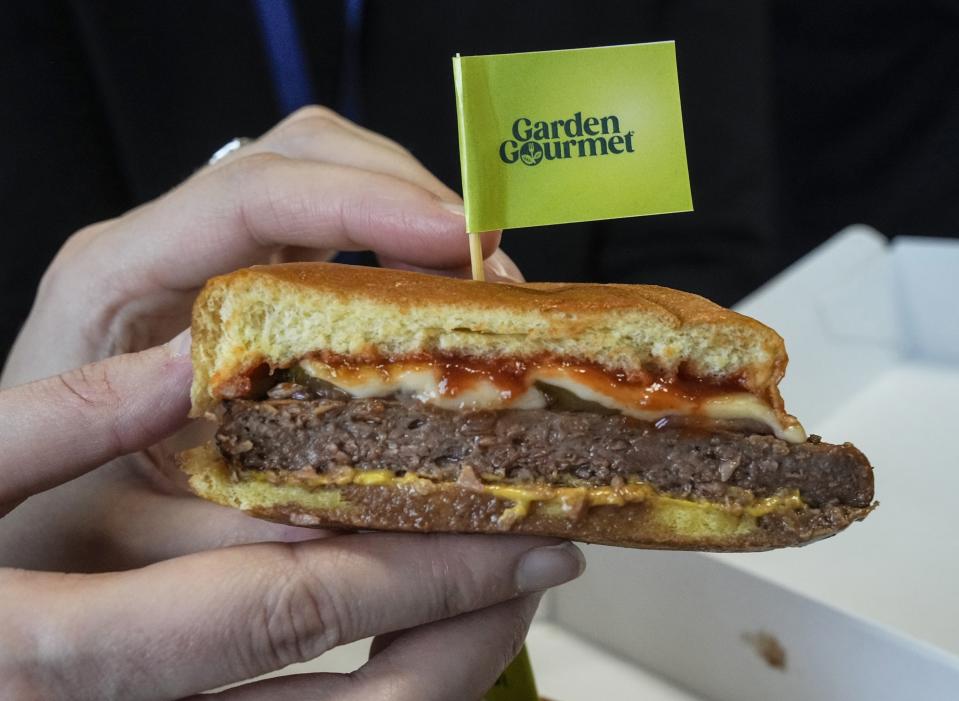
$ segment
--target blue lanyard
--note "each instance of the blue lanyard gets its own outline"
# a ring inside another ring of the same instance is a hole
[[[365,0],[345,0],[345,24],[344,49],[341,78],[341,97],[338,109],[341,114],[354,121],[359,122],[361,118],[362,107],[360,98],[361,92],[361,33],[364,5]]]
[[[290,0],[253,0],[266,49],[274,90],[283,115],[286,115],[305,105],[315,102],[316,98],[310,77],[298,27]]]
[[[314,104],[317,100],[300,34],[291,0],[253,0],[264,41],[276,99],[284,116],[305,105]],[[360,121],[360,37],[364,0],[345,0],[344,51],[342,65],[340,99],[336,110],[353,121]],[[340,252],[335,259],[337,263],[361,264],[365,261],[362,252]]]
[[[254,0],[254,6],[264,41],[275,94],[283,115],[289,114],[302,106],[316,102],[316,95],[310,76],[308,64],[294,10],[291,0]],[[341,98],[336,110],[356,122],[360,116],[360,37],[364,5],[364,0],[344,0],[344,49],[341,78]]]

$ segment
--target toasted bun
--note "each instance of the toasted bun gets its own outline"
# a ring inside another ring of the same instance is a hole
[[[394,357],[436,351],[488,358],[551,355],[587,360],[615,371],[653,370],[665,377],[683,374],[713,382],[735,381],[783,414],[777,386],[788,362],[782,340],[774,331],[751,318],[726,310],[698,296],[655,286],[533,283],[520,284],[484,283],[405,272],[321,263],[305,263],[254,267],[211,279],[195,303],[193,327],[193,416],[202,415],[217,404],[227,383],[261,363],[284,368],[306,354],[320,350],[340,355]]]
[[[203,498],[244,511],[258,517],[292,525],[344,529],[368,529],[411,532],[512,533],[558,537],[592,543],[643,548],[716,551],[754,551],[800,545],[835,534],[853,522],[864,518],[872,509],[841,506],[818,509],[781,510],[757,517],[731,511],[721,506],[655,496],[639,502],[586,508],[575,516],[533,506],[521,520],[504,519],[516,502],[499,498],[454,483],[432,482],[427,485],[365,485],[359,484],[312,486],[302,483],[295,473],[273,473],[271,480],[235,479],[214,445],[210,444],[182,453],[178,458],[193,490]]]
[[[193,416],[208,414],[222,399],[242,395],[250,388],[249,374],[260,366],[288,368],[319,352],[364,363],[434,354],[470,357],[488,361],[528,359],[571,360],[617,373],[654,373],[661,378],[696,379],[751,392],[782,419],[798,424],[784,413],[777,387],[787,363],[783,340],[768,327],[693,295],[653,286],[565,284],[490,284],[395,271],[316,263],[254,267],[210,280],[195,303],[193,323]],[[510,533],[545,535],[604,544],[651,548],[726,551],[760,550],[802,544],[833,534],[869,514],[870,507],[833,506],[817,509],[806,506],[798,494],[780,493],[743,507],[670,497],[644,484],[562,488],[541,484],[433,481],[403,470],[354,471],[346,478],[310,470],[245,471],[228,467],[214,444],[184,452],[179,459],[197,495],[257,516],[300,526],[423,532]]]

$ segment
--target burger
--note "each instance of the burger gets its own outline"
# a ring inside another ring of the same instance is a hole
[[[786,412],[778,388],[788,362],[783,341],[771,328],[697,296],[656,286],[477,282],[398,271],[319,263],[256,266],[209,280],[194,305],[192,414],[218,422],[214,440],[178,456],[192,489],[202,497],[264,518],[301,526],[419,532],[522,533],[641,548],[748,551],[804,544],[837,533],[873,509],[873,471],[867,458],[851,444],[826,444]]]

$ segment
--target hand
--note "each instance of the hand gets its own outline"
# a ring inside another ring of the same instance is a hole
[[[319,107],[300,110],[257,141],[211,167],[204,168],[173,191],[118,218],[90,226],[69,239],[45,274],[34,308],[8,360],[1,382],[6,388],[116,354],[141,350],[166,340],[189,324],[190,305],[206,278],[248,265],[287,258],[324,258],[334,250],[373,249],[385,263],[467,276],[469,256],[460,200],[400,146]],[[259,521],[188,496],[169,460],[172,444],[111,463],[68,484],[31,498],[6,518],[0,533],[0,563],[36,569],[93,571],[134,567],[192,552],[238,543],[313,538],[316,532]],[[497,248],[498,232],[482,235],[490,277],[520,277],[517,268]]]
[[[490,686],[521,645],[542,589],[575,578],[583,569],[582,555],[572,544],[517,536],[436,536],[361,534],[289,544],[246,545],[185,556],[132,571],[94,575],[73,575],[0,569],[0,699],[175,700],[315,657],[332,647],[372,635],[389,634],[374,642],[370,662],[351,675],[320,674],[282,677],[236,687],[217,695],[226,701],[309,699],[418,701],[479,698]],[[191,369],[182,338],[169,345],[118,357],[0,393],[0,517],[31,495],[69,480],[109,460],[154,443],[184,422]]]

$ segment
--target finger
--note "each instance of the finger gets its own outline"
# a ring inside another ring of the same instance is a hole
[[[492,282],[523,282],[525,278],[519,268],[502,249],[496,248],[484,261],[484,269],[486,280]],[[385,267],[400,269],[431,274],[438,274],[469,280],[472,276],[471,266],[464,266],[451,269],[437,269],[411,265],[396,260],[380,257],[380,263]]]
[[[489,279],[503,281],[524,282],[525,278],[519,268],[509,255],[505,253],[502,249],[497,248],[484,262],[485,270]]]
[[[121,562],[102,562],[99,571],[138,567],[190,554],[231,546],[269,542],[292,543],[328,537],[336,533],[325,530],[292,526],[254,518],[238,510],[213,504],[190,495],[169,495],[141,489],[133,493],[122,494],[124,500],[102,500],[102,527],[111,533],[111,551],[124,557]],[[130,519],[131,508],[136,510],[137,518]]]
[[[52,377],[0,392],[0,514],[29,495],[67,481],[116,457],[144,448],[171,433],[186,421],[192,372],[189,356],[189,334],[185,332],[168,344],[138,353],[118,356]]]
[[[280,130],[303,120],[311,120],[317,118],[323,118],[331,123],[336,124],[349,131],[358,138],[382,145],[399,153],[408,153],[403,147],[394,141],[374,131],[362,127],[325,106],[319,105],[308,105],[296,110],[258,138],[246,142],[215,161],[206,165],[200,171],[206,171],[220,167],[239,158],[257,150],[256,147],[266,138],[274,135]]]
[[[29,616],[33,631],[60,640],[55,648],[47,642],[48,660],[67,688],[84,689],[82,697],[123,698],[176,698],[242,680],[315,657],[334,646],[384,632],[413,627],[497,604],[572,579],[583,570],[582,554],[571,544],[552,545],[549,539],[502,536],[427,536],[364,534],[286,545],[274,544],[252,545],[189,556],[120,574],[91,576],[62,583],[48,578],[39,598],[7,586],[4,601],[31,601]],[[82,661],[97,660],[99,675],[91,675]]]
[[[101,294],[122,304],[141,296],[172,290],[193,290],[211,277],[261,260],[266,252],[288,245],[341,250],[373,250],[406,263],[438,268],[456,267],[470,262],[463,215],[425,189],[393,177],[343,166],[288,159],[274,154],[254,154],[191,181],[125,219],[125,225],[105,229],[71,260],[71,266],[59,265],[59,276],[74,285],[80,281],[103,280]],[[484,250],[491,254],[498,242],[498,231],[483,235]]]
[[[451,203],[462,203],[460,196],[439,180],[406,150],[390,140],[363,129],[328,109],[316,107],[305,108],[279,124],[259,139],[244,148],[246,153],[271,152],[295,159],[311,160],[347,166],[388,175],[413,183]]]
[[[344,128],[369,141],[377,143],[401,153],[409,153],[401,145],[389,138],[379,133],[361,126],[334,111],[322,105],[308,105],[297,110],[270,131],[276,131],[278,127],[291,124],[301,120],[310,120],[317,117],[323,117],[339,124]]]
[[[423,626],[397,635],[364,666],[352,675],[332,674],[314,674],[279,677],[227,690],[213,696],[218,701],[258,701],[265,699],[280,701],[299,701],[307,698],[317,701],[366,701],[370,699],[389,699],[393,701],[438,701],[479,699],[492,687],[496,679],[518,652],[524,640],[540,596],[527,596],[471,613]],[[194,701],[208,697],[194,697]]]
[[[493,686],[497,678],[518,653],[524,641],[542,595],[536,594],[404,632],[377,650],[368,663],[355,674],[352,695],[343,695],[344,700],[370,698],[389,698],[390,689],[396,689],[399,698],[412,700],[478,699]]]
[[[0,567],[15,567],[33,570],[80,572],[111,572],[136,568],[180,556],[226,546],[267,542],[294,542],[331,536],[329,531],[284,525],[254,518],[238,510],[219,506],[187,494],[172,495],[154,490],[137,469],[122,458],[66,484],[29,498],[5,518],[0,533]]]

